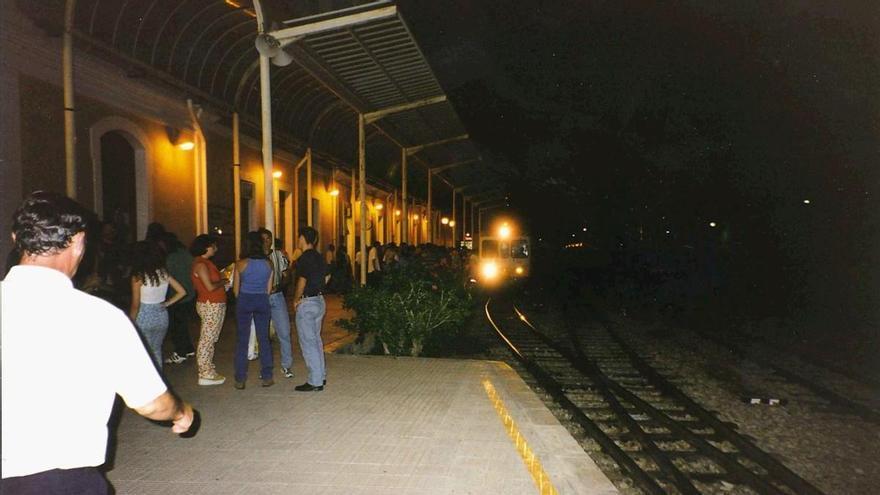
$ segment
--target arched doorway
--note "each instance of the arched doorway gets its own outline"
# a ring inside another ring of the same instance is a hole
[[[137,217],[135,155],[135,149],[121,131],[110,131],[100,137],[101,170],[102,184],[100,193],[101,197],[101,208],[103,219],[111,221],[115,224],[120,240],[127,242],[135,241],[138,230]]]
[[[131,121],[122,117],[110,116],[95,123],[90,130],[90,144],[93,168],[94,208],[100,218],[109,220],[124,219],[130,230],[126,232],[123,240],[135,240],[144,236],[146,227],[150,220],[151,198],[152,185],[149,172],[152,168],[152,156],[147,135],[142,129]]]

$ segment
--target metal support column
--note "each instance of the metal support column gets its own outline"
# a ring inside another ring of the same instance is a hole
[[[241,259],[241,240],[242,236],[241,227],[241,202],[240,179],[240,141],[239,116],[237,112],[233,112],[232,118],[233,148],[233,199],[234,203],[233,207],[234,213],[234,255],[236,260]]]
[[[347,249],[352,272],[352,279],[356,281],[357,275],[355,269],[356,266],[355,261],[356,248],[355,243],[356,238],[355,233],[355,215],[356,193],[356,175],[355,170],[353,167],[350,172],[351,176],[350,199],[350,225],[347,223],[348,230]]]
[[[427,214],[428,236],[428,243],[434,243],[433,216],[434,218],[432,207],[433,203],[432,198],[432,179],[433,173],[429,168],[428,172],[427,191]]]
[[[65,155],[66,183],[66,195],[76,200],[77,192],[76,160],[75,151],[75,111],[73,79],[73,29],[75,9],[75,0],[67,0],[65,5],[62,53],[63,99],[64,109]]]
[[[270,58],[260,54],[259,59],[260,75],[262,134],[262,149],[264,184],[264,228],[272,228],[275,222],[274,203],[272,195],[273,187],[273,162],[271,108]]]
[[[406,228],[401,228],[401,243],[409,242],[409,220],[407,202],[407,174],[407,148],[401,148],[401,173],[402,189],[401,193],[402,213],[402,217],[403,221],[402,225],[406,225]]]
[[[453,189],[452,194],[452,216],[451,222],[455,222],[456,216],[456,191],[457,190]],[[451,227],[452,235],[452,244],[453,250],[456,246],[456,226],[454,223]]]
[[[359,114],[358,119],[358,162],[359,184],[360,216],[360,247],[361,255],[360,282],[361,286],[366,285],[368,254],[366,250],[366,215],[367,211],[365,193],[366,178],[365,165],[365,122],[363,114]],[[404,187],[406,187],[406,183],[404,178]]]
[[[313,227],[313,208],[312,201],[313,197],[312,188],[312,153],[311,148],[308,148],[306,152],[306,158],[307,202],[307,224],[309,227]]]

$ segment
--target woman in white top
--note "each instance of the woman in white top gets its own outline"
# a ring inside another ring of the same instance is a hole
[[[158,368],[162,369],[162,343],[166,335],[169,322],[167,308],[186,296],[186,291],[179,282],[169,275],[165,266],[164,255],[157,244],[147,241],[140,241],[135,244],[133,252],[131,285],[132,289],[132,302],[129,316],[141,333]],[[169,284],[174,290],[174,295],[166,300]]]

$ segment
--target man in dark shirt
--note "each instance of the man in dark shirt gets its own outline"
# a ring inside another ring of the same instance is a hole
[[[313,228],[307,227],[301,230],[298,240],[298,246],[303,254],[297,259],[297,274],[294,301],[296,314],[295,319],[300,346],[308,374],[307,382],[294,388],[298,391],[322,391],[326,382],[326,373],[321,332],[322,324],[326,309],[325,301],[322,294],[329,275],[322,256],[314,249],[319,233]]]

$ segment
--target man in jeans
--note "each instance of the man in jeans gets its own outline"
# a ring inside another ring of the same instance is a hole
[[[288,279],[289,261],[281,251],[274,249],[274,238],[272,232],[264,228],[259,230],[263,240],[263,247],[268,259],[273,267],[275,284],[269,296],[271,316],[271,321],[278,339],[280,348],[282,372],[286,378],[293,378],[293,360],[290,336],[290,318],[285,297],[282,290]],[[272,352],[268,348],[262,352]]]
[[[297,260],[297,273],[295,295],[296,324],[298,337],[308,374],[307,382],[295,387],[295,391],[322,391],[326,382],[326,372],[321,334],[322,323],[326,310],[325,302],[322,294],[329,277],[324,259],[315,249],[318,236],[317,231],[309,226],[302,230],[298,240],[299,247],[303,253]]]
[[[173,422],[172,431],[179,434],[188,431],[193,421],[193,409],[168,390],[133,325],[122,311],[107,302],[75,289],[71,281],[82,259],[86,244],[86,228],[91,214],[72,199],[52,193],[37,192],[29,196],[14,214],[12,239],[20,258],[0,286],[0,336],[2,348],[2,477],[0,492],[12,494],[51,494],[56,493],[105,494],[110,491],[109,483],[97,468],[105,462],[110,414],[117,394],[137,413],[152,420]],[[97,348],[104,353],[101,360],[84,359]]]

